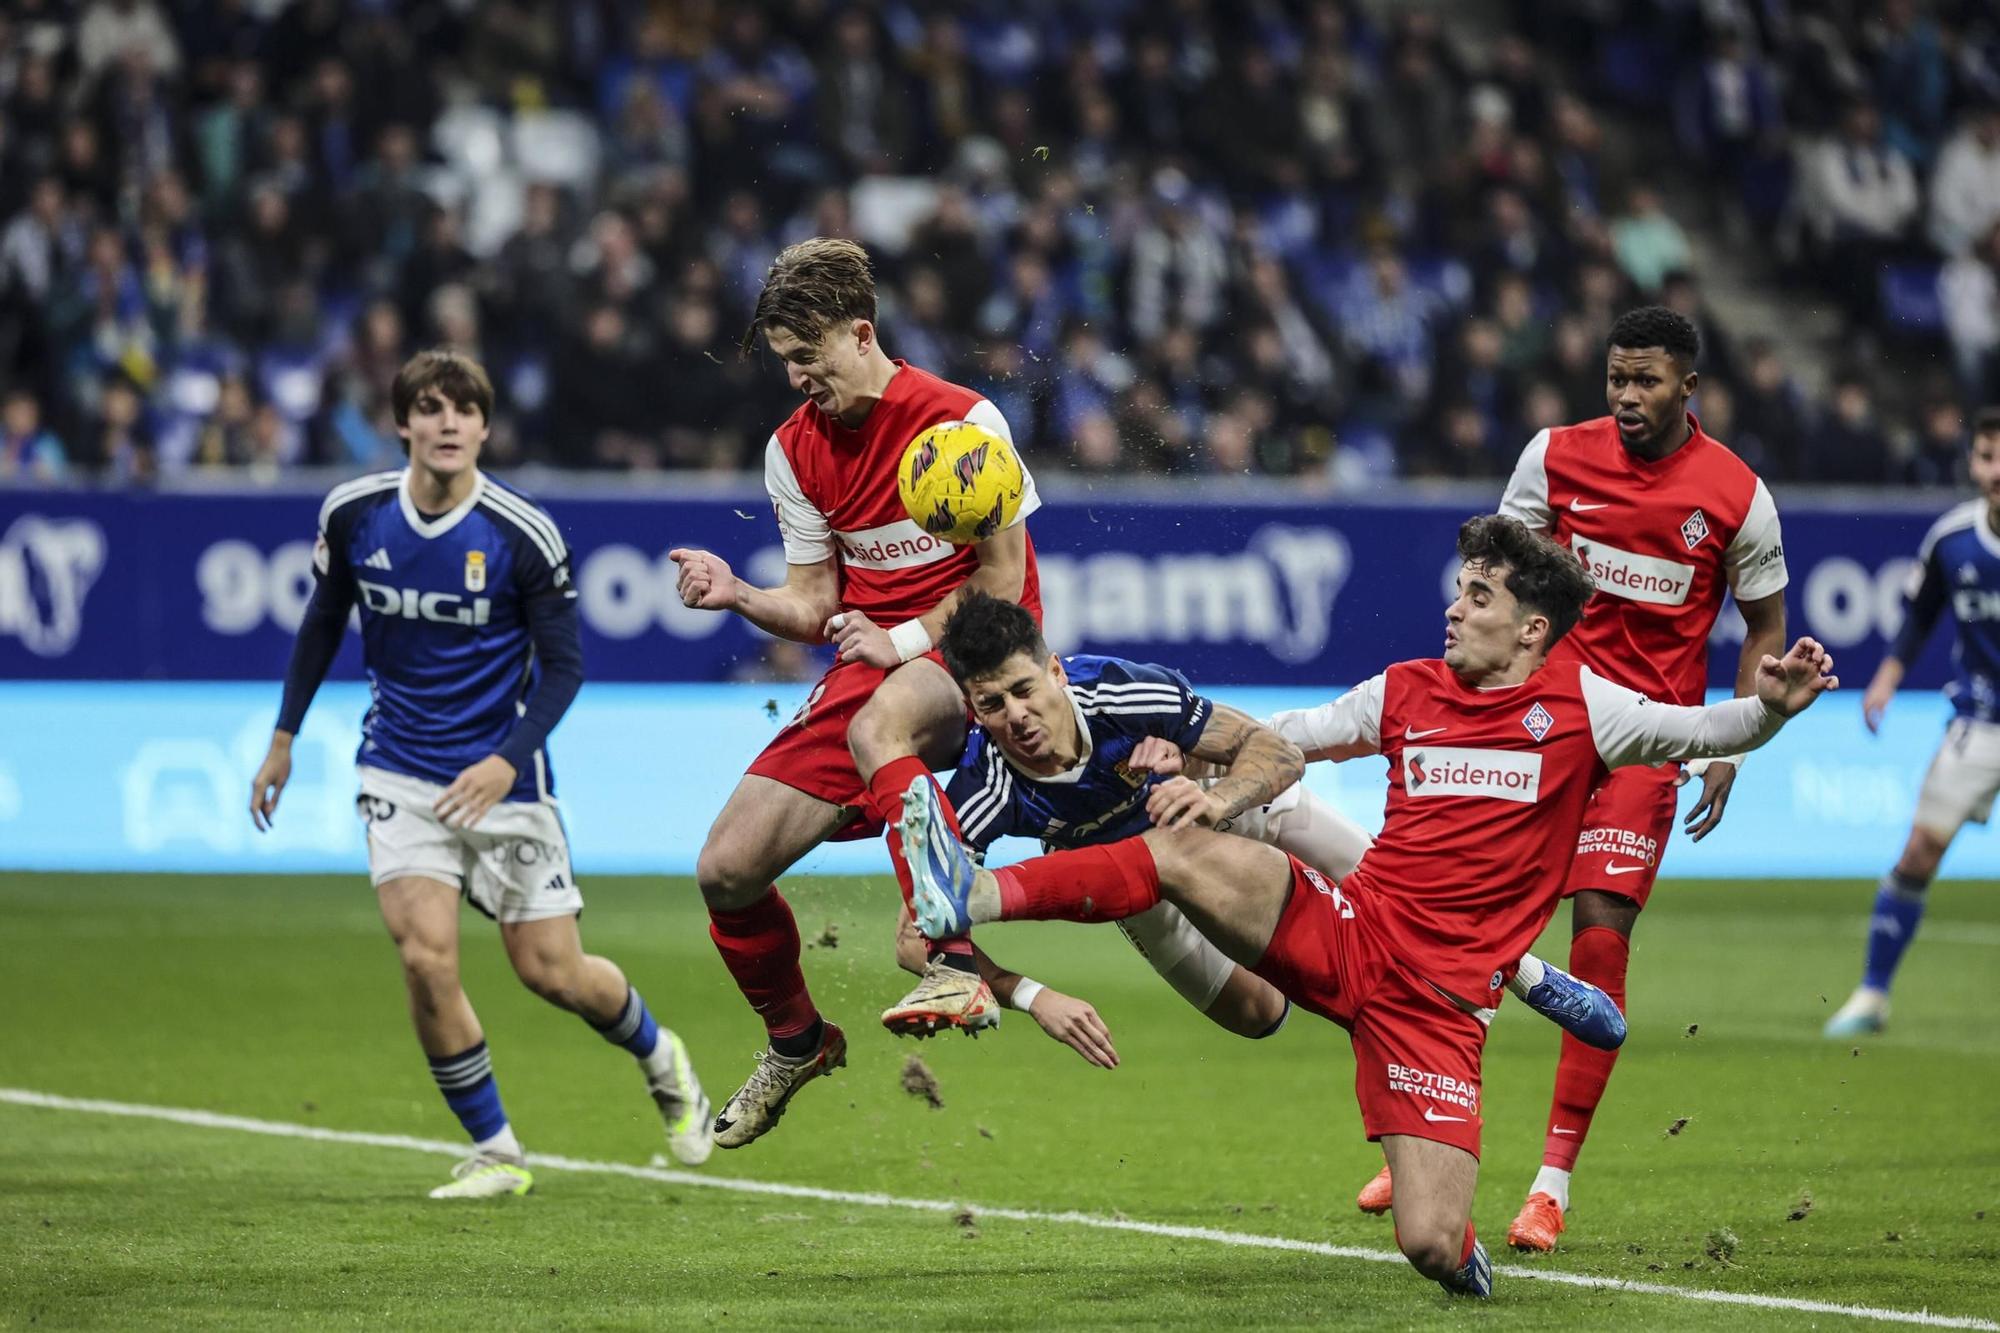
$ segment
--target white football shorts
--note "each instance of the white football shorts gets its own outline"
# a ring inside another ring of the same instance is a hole
[[[1949,724],[1920,789],[1913,823],[1947,840],[1954,836],[1965,822],[1987,823],[2000,789],[2000,724],[1958,717]]]
[[[1253,808],[1217,827],[1222,831],[1275,845],[1339,880],[1352,871],[1372,842],[1366,831],[1297,783],[1265,805]],[[1236,966],[1173,905],[1164,902],[1118,923],[1127,940],[1183,998],[1203,1013],[1209,1011]],[[1202,785],[1211,786],[1219,779],[1206,779]]]
[[[566,836],[554,802],[506,801],[495,804],[471,831],[447,827],[433,811],[443,786],[365,765],[359,767],[360,789],[356,807],[367,826],[371,880],[376,886],[400,877],[422,877],[454,886],[480,912],[503,923],[518,923],[579,914],[584,906],[571,866]]]

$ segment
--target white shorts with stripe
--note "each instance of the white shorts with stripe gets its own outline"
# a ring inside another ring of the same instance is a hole
[[[1917,799],[1914,824],[1949,841],[1967,821],[1983,824],[1989,820],[2000,786],[2000,723],[1983,722],[1959,716],[1951,722],[1927,771]]]
[[[355,805],[367,825],[371,880],[376,886],[400,877],[423,877],[455,887],[479,911],[503,923],[519,923],[579,914],[584,904],[572,871],[566,837],[554,801],[497,802],[472,830],[447,827],[433,811],[443,786],[366,765],[359,767],[360,791]]]

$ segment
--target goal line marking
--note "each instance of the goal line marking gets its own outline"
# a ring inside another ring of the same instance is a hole
[[[1158,1223],[1072,1211],[1059,1212],[1002,1207],[710,1175],[686,1171],[531,1152],[527,1162],[540,1169],[631,1178],[666,1184],[868,1207],[946,1213],[969,1209],[979,1218],[1082,1227],[1247,1248],[1302,1253],[1331,1258],[1397,1264],[1406,1262],[1398,1252],[1203,1227]],[[68,1112],[163,1121],[188,1126],[345,1145],[398,1149],[451,1157],[467,1156],[468,1145],[402,1135],[338,1130],[189,1109],[68,1097],[31,1090],[0,1087],[0,1103]],[[1885,1322],[2000,1333],[2000,1323],[1985,1319],[1746,1293],[1726,1292],[1496,1263],[1494,1272],[1507,1278],[1732,1306],[1822,1314]]]

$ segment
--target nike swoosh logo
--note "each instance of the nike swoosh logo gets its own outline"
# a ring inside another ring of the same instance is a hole
[[[1618,875],[1643,871],[1646,867],[1642,865],[1607,865],[1604,872],[1609,875]]]
[[[1442,727],[1419,731],[1406,726],[1405,736],[1406,740],[1415,740],[1441,733],[1450,728]]]
[[[1423,1110],[1425,1120],[1431,1122],[1467,1122],[1467,1117],[1444,1115],[1436,1113],[1432,1107],[1426,1105]]]
[[[1557,1127],[1550,1130],[1553,1134],[1574,1136],[1579,1132],[1576,1130]]]
[[[1610,507],[1610,502],[1592,503],[1586,503],[1574,498],[1569,507],[1574,512],[1583,512]]]

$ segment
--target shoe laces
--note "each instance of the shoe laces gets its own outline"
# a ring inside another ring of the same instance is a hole
[[[500,1155],[488,1152],[479,1152],[455,1164],[451,1170],[451,1174],[454,1180],[462,1180],[488,1167],[518,1165],[509,1159]]]
[[[756,1067],[733,1101],[759,1098],[781,1089],[790,1082],[790,1075],[810,1061],[811,1057],[801,1060],[793,1060],[768,1049],[756,1055]]]

